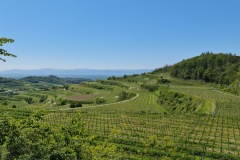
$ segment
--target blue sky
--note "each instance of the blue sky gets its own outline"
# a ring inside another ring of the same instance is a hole
[[[6,37],[16,39],[13,44],[4,45],[3,48],[17,55],[17,58],[7,58],[7,62],[1,64],[0,70],[17,69],[52,68],[67,69],[85,68],[98,69],[152,69],[177,62],[181,60],[196,56],[206,51],[221,52],[230,52],[239,55],[240,51],[240,12],[239,8],[240,4],[240,0],[7,0],[0,3],[1,8],[0,37]]]

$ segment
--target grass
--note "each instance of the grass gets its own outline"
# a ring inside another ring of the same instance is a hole
[[[212,115],[215,114],[216,110],[216,101],[213,99],[209,99],[211,100],[205,100],[204,103],[203,107],[199,110],[200,113],[207,114],[211,113]]]

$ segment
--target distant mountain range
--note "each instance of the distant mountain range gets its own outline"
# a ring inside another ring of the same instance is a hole
[[[61,77],[75,77],[90,78],[95,79],[100,77],[100,78],[112,76],[119,76],[136,74],[153,71],[150,69],[135,69],[131,70],[125,69],[109,70],[105,70],[87,69],[52,69],[46,68],[48,69],[39,69],[27,70],[17,69],[2,71],[0,71],[0,77],[13,77],[11,78],[17,77],[17,78],[29,76],[46,76],[53,75]]]

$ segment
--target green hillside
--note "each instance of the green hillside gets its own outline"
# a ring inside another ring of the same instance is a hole
[[[0,88],[3,88],[1,89],[5,88],[12,89],[16,89],[16,88],[24,86],[23,83],[17,80],[9,78],[0,77]]]
[[[201,80],[205,82],[210,82],[220,84],[225,84],[229,85],[235,81],[239,77],[240,71],[239,73],[240,65],[240,56],[235,55],[231,54],[222,54],[224,53],[215,54],[207,52],[208,53],[203,53],[199,56],[198,56],[184,60],[171,66],[167,69],[170,72],[171,76],[176,77],[183,79],[188,79]],[[164,70],[164,68],[160,68],[159,71]]]
[[[215,83],[207,83],[203,80],[171,76],[175,65],[156,70],[152,73],[135,74],[130,76],[118,77],[110,77],[106,80],[89,81],[78,84],[68,83],[67,87],[61,83],[60,79],[54,76],[42,78],[36,77],[26,78],[24,82],[15,80],[11,81],[6,78],[4,82],[14,83],[24,86],[23,90],[17,89],[9,93],[7,88],[12,86],[7,83],[1,96],[0,113],[0,159],[106,159],[129,159],[133,160],[144,159],[150,160],[161,159],[179,160],[212,159],[229,159],[238,160],[240,153],[240,141],[239,130],[240,112],[239,108],[240,100],[238,96],[220,90]],[[200,57],[219,57],[214,54],[204,54],[191,60],[197,64]],[[218,54],[222,57],[232,57],[237,60],[238,56]],[[181,68],[182,63],[188,64],[190,60],[186,60],[177,64]],[[237,63],[229,63],[225,69]],[[183,76],[182,70],[178,70],[179,74]],[[50,82],[54,78],[55,86]]]
[[[91,81],[90,79],[80,78],[62,78],[55,76],[52,75],[48,76],[31,76],[19,79],[24,82],[37,83],[43,82],[47,83],[63,85],[66,84],[78,84],[85,81]]]
[[[184,60],[171,66],[166,66],[162,68],[157,69],[152,73],[166,72],[170,73],[171,76],[185,80],[196,80],[204,82],[213,83],[218,84],[225,91],[226,91],[239,95],[240,93],[240,56],[235,55],[231,54],[225,54],[223,53],[215,54],[208,52],[207,53],[203,53],[199,56],[198,56]]]

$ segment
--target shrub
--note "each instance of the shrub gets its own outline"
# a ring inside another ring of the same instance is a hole
[[[158,83],[162,84],[169,83],[170,83],[170,80],[162,77],[158,80]]]
[[[141,87],[150,91],[151,92],[157,91],[159,87],[158,85],[142,84]]]
[[[29,104],[33,103],[33,98],[31,97],[26,97],[24,100]]]
[[[118,101],[122,101],[125,100],[130,99],[136,95],[135,93],[129,93],[125,91],[123,91],[119,94]]]
[[[81,102],[77,102],[77,103],[72,102],[70,105],[70,108],[75,108],[82,107],[82,103]]]
[[[60,105],[66,105],[67,104],[67,100],[63,99],[65,100],[61,100]]]
[[[44,95],[46,96],[41,96],[40,100],[38,101],[41,103],[47,100],[48,96],[49,95]]]
[[[7,106],[8,105],[8,101],[4,101],[2,104],[2,105]]]
[[[96,100],[96,104],[102,104],[106,103],[106,100],[102,98],[97,98]]]

